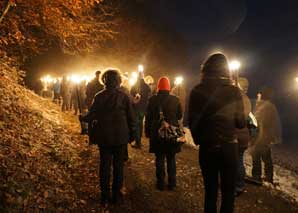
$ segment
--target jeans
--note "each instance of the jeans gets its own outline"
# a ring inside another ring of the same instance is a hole
[[[221,148],[218,148],[210,150],[206,148],[200,148],[199,153],[199,160],[204,182],[205,190],[205,194],[204,213],[216,213],[217,211],[218,182],[218,178],[220,177],[220,182],[222,198],[220,213],[232,213],[234,208],[234,197],[235,187],[238,165],[238,143],[230,143],[228,144],[223,144]]]
[[[252,176],[256,179],[260,180],[262,175],[262,166],[261,161],[265,162],[264,163],[265,169],[265,177],[267,181],[272,182],[273,182],[273,166],[271,153],[271,149],[270,145],[264,144],[256,144],[253,150],[252,155],[253,163]]]
[[[123,183],[123,169],[126,145],[118,145],[120,146],[106,147],[100,147],[100,185],[103,198],[104,197],[108,197],[110,192],[110,181],[111,167],[113,164],[113,180],[112,189],[113,193],[117,193],[121,190]]]
[[[168,154],[162,153],[157,153],[155,154],[156,158],[156,172],[157,184],[164,185],[165,173],[165,158],[167,161],[167,165],[168,181],[168,185],[172,187],[175,187],[176,185],[176,166],[175,153]]]
[[[244,164],[244,153],[246,149],[240,148],[239,151],[239,155],[238,172],[236,182],[236,192],[240,192],[244,190],[245,184],[245,180],[246,172]]]
[[[136,128],[136,144],[137,146],[141,146],[141,140],[142,136],[143,128],[144,114],[145,116],[144,112],[142,112],[138,111],[137,113],[137,117],[136,121],[137,119],[136,123],[137,121]]]

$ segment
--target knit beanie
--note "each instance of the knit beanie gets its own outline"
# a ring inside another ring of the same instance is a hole
[[[166,77],[161,77],[158,81],[157,87],[159,92],[161,90],[166,91],[170,91],[171,89],[170,82],[168,78]]]

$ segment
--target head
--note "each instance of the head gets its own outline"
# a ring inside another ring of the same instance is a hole
[[[273,89],[268,87],[265,87],[263,88],[262,89],[260,92],[262,101],[263,100],[271,100],[273,97],[273,93],[274,95]]]
[[[203,65],[202,70],[203,78],[208,77],[216,78],[220,78],[224,77],[226,78],[230,78],[230,73],[226,56],[220,53],[216,53],[208,57],[208,58]]]
[[[244,93],[247,93],[249,85],[249,81],[245,78],[241,77],[238,82],[241,90],[243,90]]]
[[[121,84],[121,75],[119,70],[115,69],[108,69],[103,73],[102,77],[102,81],[107,89],[110,89],[119,88]]]
[[[99,80],[100,79],[101,71],[99,70],[95,72],[95,78]]]
[[[170,81],[167,77],[163,76],[165,77],[161,77],[158,81],[157,88],[159,93],[160,90],[161,91],[168,91],[168,93],[171,89]]]

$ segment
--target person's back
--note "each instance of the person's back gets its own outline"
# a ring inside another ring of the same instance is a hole
[[[88,122],[96,121],[95,128],[95,135],[94,140],[96,144],[98,144],[100,152],[100,176],[101,198],[101,202],[105,205],[110,199],[110,180],[111,166],[113,166],[112,202],[118,202],[122,197],[121,188],[123,184],[123,165],[128,142],[130,142],[134,139],[135,131],[135,114],[130,99],[124,92],[120,91],[121,77],[118,70],[108,70],[103,74],[102,78],[106,88],[97,94],[88,114],[81,119]]]
[[[236,132],[236,128],[242,128],[246,125],[242,100],[239,89],[231,84],[230,78],[230,74],[226,57],[221,54],[214,54],[209,57],[204,64],[202,70],[202,82],[191,91],[189,103],[189,124],[195,143],[200,144],[199,155],[199,161],[204,181],[205,191],[205,203],[204,212],[217,212],[217,199],[219,180],[220,179],[222,199],[221,208],[221,212],[232,213],[234,208],[234,196],[238,165],[238,144]]]
[[[169,94],[170,90],[170,83],[168,77],[161,77],[158,82],[158,93],[150,98],[147,110],[145,124],[145,129],[146,137],[150,137],[150,153],[154,153],[156,157],[156,174],[157,180],[156,185],[159,190],[164,190],[165,168],[165,158],[167,161],[168,183],[169,190],[173,190],[176,186],[176,164],[175,155],[182,150],[181,149],[180,144],[170,142],[162,141],[159,136],[160,120],[160,113],[162,113],[166,122],[171,125],[175,126],[179,126],[179,121],[182,117],[182,112],[181,105],[179,99],[175,96]]]
[[[189,109],[189,122],[191,127],[196,126],[193,130],[196,136],[195,141],[202,146],[213,147],[219,146],[222,142],[233,141],[235,138],[237,123],[240,127],[244,127],[243,120],[243,106],[241,103],[241,95],[239,89],[231,85],[230,79],[211,79],[204,79],[201,84],[198,85],[192,90],[190,99],[193,100],[190,104]],[[208,141],[208,144],[203,142]],[[196,124],[200,124],[197,127]]]

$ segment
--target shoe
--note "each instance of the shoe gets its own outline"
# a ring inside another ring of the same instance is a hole
[[[101,198],[100,203],[102,206],[107,206],[110,199],[109,196],[103,196],[102,194]]]
[[[157,182],[156,187],[159,191],[163,191],[164,189],[164,184],[162,183],[158,183]]]
[[[123,199],[123,193],[120,191],[116,191],[118,192],[113,192],[112,197],[112,203],[115,204],[122,203]]]
[[[168,190],[170,191],[174,191],[176,187],[176,185],[168,185]]]
[[[245,190],[243,189],[241,190],[235,190],[234,195],[235,197],[239,197],[242,193],[244,193]]]

